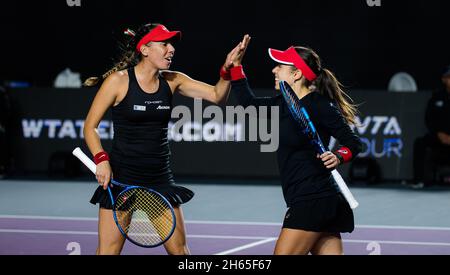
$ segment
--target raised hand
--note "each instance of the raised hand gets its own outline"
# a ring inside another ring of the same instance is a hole
[[[228,54],[224,65],[224,70],[228,70],[232,67],[241,65],[244,55],[251,38],[247,33],[243,38],[241,42]]]

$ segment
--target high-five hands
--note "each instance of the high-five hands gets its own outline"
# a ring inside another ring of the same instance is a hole
[[[251,39],[251,38],[247,33],[243,38],[241,42],[228,54],[224,65],[224,70],[228,70],[233,67],[241,65],[243,57],[244,57],[247,47]]]

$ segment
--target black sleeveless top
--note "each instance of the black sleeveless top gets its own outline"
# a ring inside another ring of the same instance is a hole
[[[172,93],[166,80],[161,75],[159,78],[159,87],[157,91],[153,93],[147,93],[140,88],[135,75],[134,69],[128,69],[129,83],[128,91],[124,99],[116,106],[112,108],[112,117],[114,128],[114,136],[111,157],[111,163],[118,174],[114,173],[114,178],[135,184],[145,184],[150,182],[154,184],[165,183],[174,183],[169,161],[170,151],[168,139],[167,135],[172,106]]]
[[[112,116],[114,131],[112,150],[110,154],[110,162],[115,180],[125,184],[146,186],[160,192],[174,204],[180,204],[186,202],[192,198],[193,192],[180,186],[175,185],[170,165],[170,151],[168,137],[168,124],[171,116],[172,104],[172,92],[169,85],[162,75],[159,76],[159,86],[157,92],[149,93],[142,90],[137,81],[134,68],[128,69],[129,85],[125,98],[116,106],[112,107]]]

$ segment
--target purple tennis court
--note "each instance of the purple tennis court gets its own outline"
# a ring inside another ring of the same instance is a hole
[[[27,255],[61,255],[76,254],[87,255],[94,254],[97,243],[97,222],[95,218],[42,217],[21,216],[0,216],[0,254]],[[271,255],[281,226],[275,223],[186,221],[190,250],[195,255]],[[353,233],[343,235],[345,250],[347,255],[375,255],[418,254],[423,255],[450,254],[450,228],[375,226],[359,226]],[[167,254],[162,247],[152,248],[141,248],[127,242],[122,254],[145,255],[156,255]]]
[[[97,221],[98,207],[89,203],[89,199],[96,187],[95,182],[29,181],[4,180],[0,182],[0,255],[94,255],[98,242],[97,229]],[[192,189],[196,194],[194,199],[183,206],[183,213],[186,222],[187,240],[191,253],[195,255],[272,255],[281,226],[281,222],[286,210],[279,186],[266,183],[259,185],[244,185],[231,181],[227,184],[216,184],[212,181],[207,184],[179,183]],[[449,189],[443,188],[424,191],[378,186],[380,187],[352,187],[352,191],[361,204],[354,212],[356,228],[353,233],[341,235],[344,241],[344,253],[348,255],[450,255],[450,214]],[[141,248],[127,241],[122,255],[163,255],[167,253],[162,246],[154,248]],[[233,198],[233,204],[228,199]]]

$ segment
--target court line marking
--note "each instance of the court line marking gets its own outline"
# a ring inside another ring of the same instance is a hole
[[[269,238],[265,239],[259,241],[244,245],[231,249],[216,253],[213,255],[228,255],[233,253],[251,248],[257,246],[274,241],[278,238],[271,237],[273,238]]]
[[[276,237],[260,236],[241,236],[219,235],[210,235],[188,234],[187,237],[190,238],[198,238],[221,239],[233,239],[260,240],[260,241],[242,246],[240,247],[245,247],[249,248],[263,243],[272,241],[277,239]],[[0,233],[12,233],[35,234],[55,234],[78,235],[97,235],[98,233],[94,231],[75,231],[53,230],[34,230],[12,229],[0,229]],[[440,242],[420,242],[398,241],[374,240],[353,240],[343,239],[343,243],[365,243],[376,242],[382,244],[390,244],[413,245],[440,246],[450,246],[450,243]],[[259,243],[264,240],[266,242]],[[243,248],[239,250],[243,250],[247,248]]]
[[[0,218],[22,219],[43,220],[47,220],[45,219],[52,220],[67,220],[86,221],[97,221],[98,219],[99,218],[89,217],[77,217],[57,216],[42,216],[36,215],[38,216],[30,215],[0,215]]]
[[[353,240],[343,239],[343,242],[346,243],[366,243],[375,242],[381,244],[391,244],[410,245],[415,245],[434,246],[450,246],[450,243],[438,242],[418,242],[400,241],[396,241],[376,240]]]
[[[19,219],[33,219],[64,220],[87,221],[96,221],[99,219],[95,217],[78,217],[56,216],[44,216],[22,215],[0,215],[0,219],[4,218]],[[261,222],[254,222],[232,221],[213,221],[191,220],[186,220],[185,223],[190,224],[200,224],[223,225],[254,225],[281,226],[281,223]],[[406,226],[384,225],[355,225],[355,228],[378,229],[400,229],[423,230],[450,230],[450,227],[442,227],[420,226]]]
[[[38,230],[18,229],[0,229],[0,233],[11,233],[34,234],[51,234],[84,235],[96,235],[99,233],[95,231],[76,231],[54,230]],[[208,235],[192,234],[188,234],[187,237],[191,238],[195,238],[218,239],[238,239],[253,240],[251,239],[257,240],[266,239],[269,237],[263,236],[265,237],[259,236],[241,236],[219,235]]]

